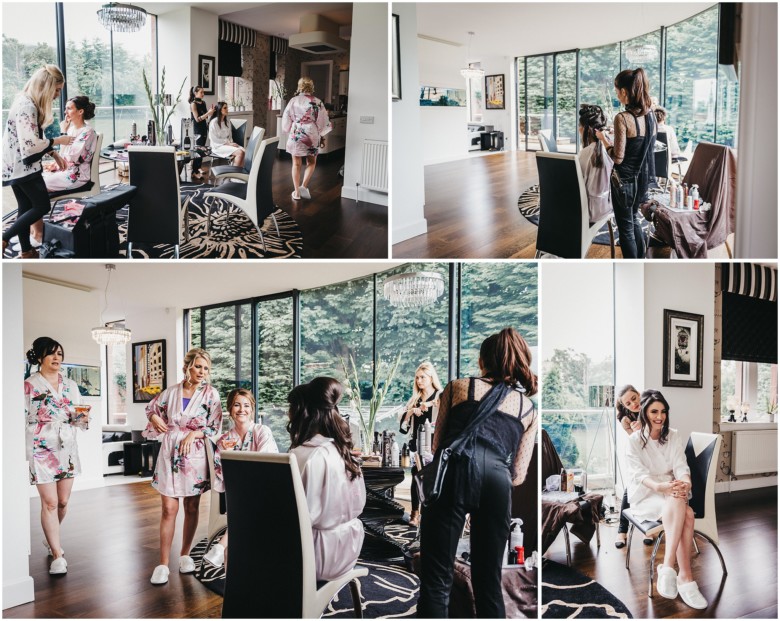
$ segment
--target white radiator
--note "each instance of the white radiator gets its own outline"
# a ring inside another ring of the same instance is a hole
[[[363,143],[362,154],[362,172],[360,186],[364,188],[373,190],[384,193],[388,193],[388,141],[365,139]]]
[[[778,459],[777,430],[756,430],[752,431],[737,431],[732,433],[732,473],[737,476],[741,475],[776,472],[778,471]]]

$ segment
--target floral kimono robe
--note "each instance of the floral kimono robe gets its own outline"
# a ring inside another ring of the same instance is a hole
[[[312,95],[300,94],[290,100],[284,112],[282,120],[283,131],[288,133],[286,151],[294,156],[303,157],[318,154],[321,137],[329,133],[332,129],[327,112],[321,100]]]
[[[60,154],[68,165],[67,170],[54,172],[44,171],[43,176],[48,192],[75,189],[82,186],[90,181],[92,159],[96,156],[97,134],[93,128],[86,124],[80,129],[71,126],[67,134],[75,137],[73,144],[61,147]]]
[[[74,381],[59,374],[58,387],[53,386],[39,373],[34,373],[24,382],[25,404],[25,413],[27,422],[26,437],[26,451],[29,464],[31,485],[54,482],[79,475],[81,471],[76,434],[76,427],[71,424],[71,415],[74,411],[74,407],[81,402],[79,389]]]
[[[221,492],[225,491],[223,472],[221,461],[221,452],[226,450],[249,451],[275,453],[279,452],[270,428],[254,422],[244,437],[243,443],[234,427],[217,439],[215,454],[215,479],[214,490]]]
[[[162,494],[171,497],[184,497],[202,494],[209,489],[209,477],[205,441],[220,431],[222,419],[222,410],[219,396],[215,388],[209,384],[204,384],[197,388],[186,408],[182,410],[183,384],[179,383],[163,391],[154,398],[146,408],[147,418],[151,419],[152,415],[156,414],[164,420],[169,430],[163,434],[157,433],[150,421],[142,435],[148,439],[162,438],[158,460],[151,484]],[[184,456],[179,453],[179,443],[192,431],[202,431],[206,437],[193,441],[189,455]]]

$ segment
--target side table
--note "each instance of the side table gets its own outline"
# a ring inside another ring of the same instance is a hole
[[[124,457],[124,476],[128,476],[135,475],[145,477],[152,476],[154,472],[160,448],[160,443],[156,441],[139,443],[127,442],[123,443]]]

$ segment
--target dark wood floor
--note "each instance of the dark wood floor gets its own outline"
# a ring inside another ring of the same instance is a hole
[[[222,598],[212,593],[192,576],[178,574],[178,557],[183,516],[180,510],[170,567],[171,573],[168,585],[154,586],[149,581],[152,571],[159,562],[159,539],[160,497],[148,481],[82,491],[73,494],[68,515],[64,521],[62,543],[68,562],[68,573],[63,576],[49,576],[48,569],[50,560],[41,542],[43,538],[39,519],[40,503],[39,498],[31,499],[31,543],[30,572],[35,584],[35,601],[3,611],[3,616],[10,618],[146,618],[221,617]],[[208,498],[204,497],[201,504],[201,516],[196,541],[205,536],[208,522]]]
[[[716,495],[716,501],[720,546],[729,574],[723,579],[717,554],[707,542],[699,542],[700,556],[694,555],[693,566],[694,575],[702,593],[710,605],[705,611],[696,611],[685,605],[680,599],[668,600],[656,594],[652,599],[647,597],[647,589],[651,548],[643,545],[641,539],[635,536],[633,541],[630,574],[625,567],[625,549],[618,550],[614,546],[617,525],[601,525],[601,549],[597,550],[595,539],[589,547],[572,536],[572,567],[596,580],[626,604],[635,618],[663,618],[667,617],[732,619],[739,618],[778,618],[778,572],[777,487]],[[547,552],[546,557],[562,564],[566,562],[563,535],[559,536]],[[663,550],[662,546],[659,550],[660,559]]]

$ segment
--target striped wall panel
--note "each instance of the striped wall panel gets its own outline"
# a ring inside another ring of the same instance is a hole
[[[777,270],[766,266],[747,263],[721,263],[721,290],[728,292],[776,302],[778,298]]]
[[[219,20],[219,36],[220,40],[226,41],[248,47],[255,47],[257,31],[246,27],[221,20]]]

